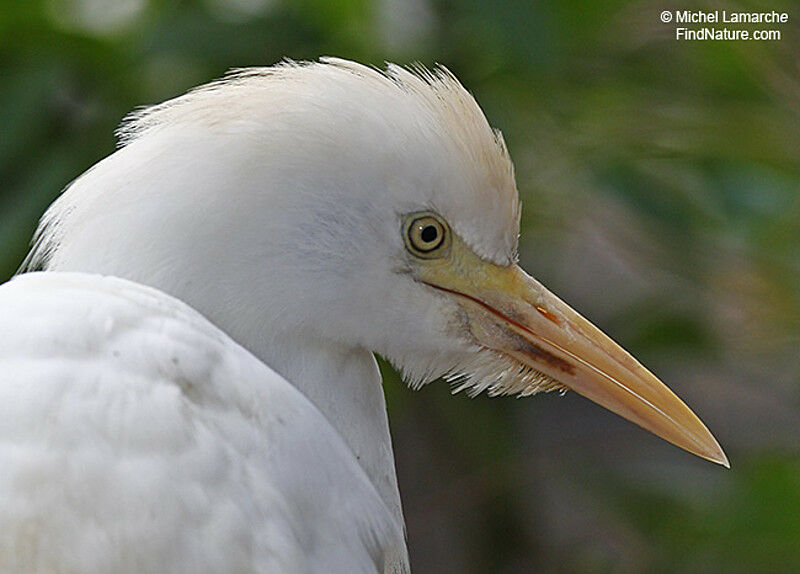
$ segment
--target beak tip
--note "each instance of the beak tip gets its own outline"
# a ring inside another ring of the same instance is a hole
[[[711,436],[712,443],[706,451],[699,455],[703,458],[726,468],[726,469],[730,469],[729,459],[717,441]]]
[[[725,453],[720,447],[718,452],[716,456],[712,459],[712,461],[726,468],[726,469],[730,469],[730,465],[729,460]]]

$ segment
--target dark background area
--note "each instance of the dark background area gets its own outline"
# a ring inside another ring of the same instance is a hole
[[[187,2],[156,0],[2,0],[0,14],[0,280],[12,276],[23,258],[38,217],[69,181],[115,149],[114,129],[128,110],[173,97],[232,68],[333,55],[382,66],[384,61],[443,63],[475,94],[493,125],[503,130],[516,165],[524,206],[521,263],[532,274],[621,343],[677,392],[706,422],[730,456],[731,471],[692,457],[575,395],[548,395],[525,399],[452,396],[442,381],[412,394],[387,367],[386,385],[412,562],[415,572],[800,572],[800,4],[786,0],[725,2],[585,1],[498,2],[418,0],[210,0]],[[675,26],[658,19],[662,9],[778,10],[790,13],[787,24],[751,26],[781,30],[782,40],[766,42],[675,41]]]

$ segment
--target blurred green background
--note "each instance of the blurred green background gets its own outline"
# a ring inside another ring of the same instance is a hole
[[[724,2],[586,1],[497,2],[422,0],[196,0],[2,0],[0,8],[0,280],[10,277],[20,264],[39,215],[70,180],[115,149],[114,128],[133,107],[162,101],[238,67],[334,55],[379,65],[386,61],[446,64],[476,96],[493,124],[503,131],[516,164],[524,208],[521,262],[530,272],[628,348],[697,410],[729,453],[730,472],[686,454],[572,394],[527,399],[450,396],[446,383],[435,383],[415,394],[405,389],[388,367],[386,384],[413,568],[418,572],[800,572],[800,4],[786,0]],[[677,42],[674,25],[659,21],[662,9],[786,10],[791,21],[776,26],[783,39],[771,42]]]

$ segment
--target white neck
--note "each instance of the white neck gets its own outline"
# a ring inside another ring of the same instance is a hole
[[[332,347],[330,343],[318,344],[283,339],[282,345],[271,344],[267,356],[261,358],[302,392],[324,415],[348,445],[387,506],[399,522],[403,524],[402,511],[381,377],[375,360],[370,351]],[[301,356],[292,351],[292,347],[305,349]]]

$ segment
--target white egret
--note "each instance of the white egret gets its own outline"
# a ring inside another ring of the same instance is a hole
[[[474,99],[447,70],[409,70],[391,65],[383,72],[340,59],[246,70],[130,116],[119,131],[123,147],[78,178],[45,213],[25,269],[45,271],[21,275],[0,288],[0,572],[407,572],[401,508],[380,376],[372,353],[379,353],[399,368],[413,388],[442,376],[473,392],[526,394],[568,387],[698,456],[727,465],[724,453],[701,421],[662,383],[611,340],[519,268],[515,261],[520,212],[512,165],[500,134],[492,130]]]

